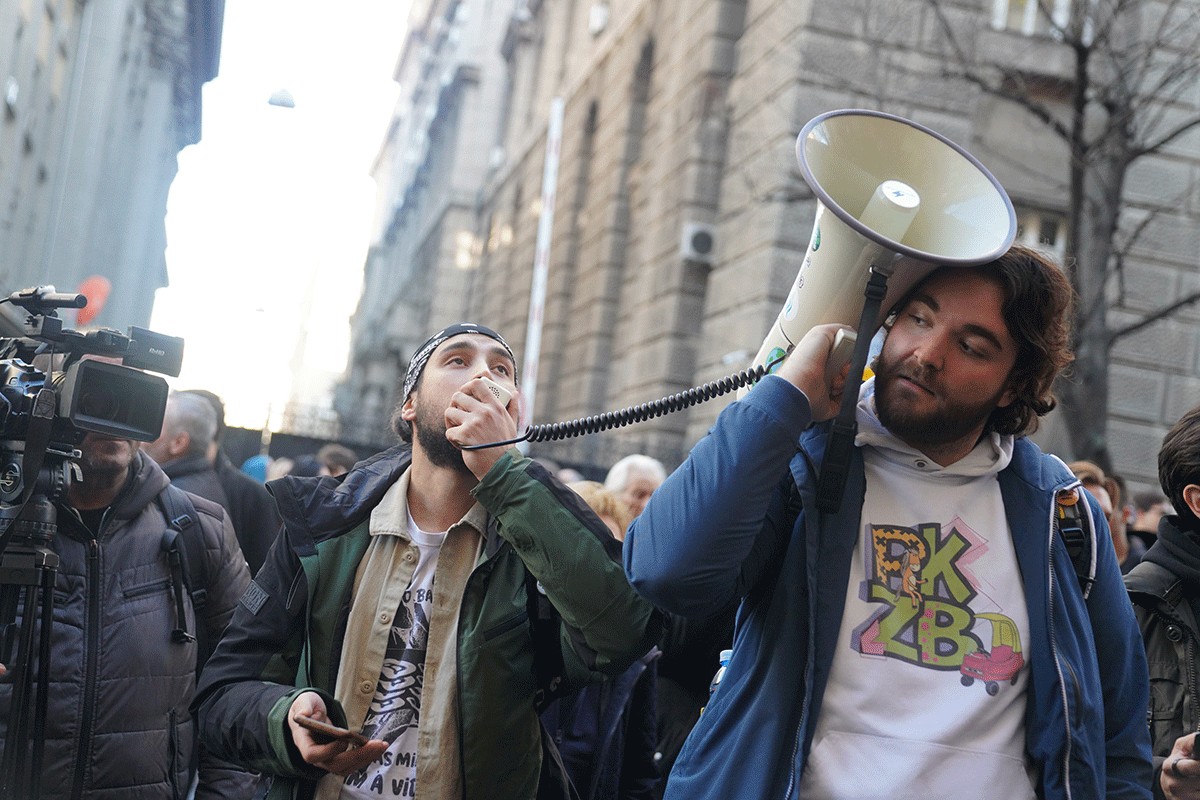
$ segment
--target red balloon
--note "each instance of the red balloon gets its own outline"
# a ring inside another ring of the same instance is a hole
[[[87,299],[87,305],[77,311],[76,325],[85,326],[94,320],[103,308],[111,291],[111,282],[105,277],[98,275],[93,275],[83,279],[76,292],[84,295]]]

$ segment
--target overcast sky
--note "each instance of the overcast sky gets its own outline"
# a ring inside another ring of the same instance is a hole
[[[224,397],[229,425],[256,428],[262,425],[270,406],[276,419],[293,388],[292,369],[298,364],[309,396],[324,397],[330,384],[344,369],[349,337],[348,319],[358,301],[375,191],[368,174],[385,132],[399,88],[390,79],[403,38],[408,3],[397,0],[345,0],[335,3],[300,0],[227,3],[219,76],[204,88],[202,141],[179,154],[180,169],[169,198],[167,219],[169,287],[158,292],[152,323],[154,330],[186,338],[183,373],[171,383],[176,388],[207,388]],[[294,109],[269,105],[269,97],[285,89],[295,98]]]

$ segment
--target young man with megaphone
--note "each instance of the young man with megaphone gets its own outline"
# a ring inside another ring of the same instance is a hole
[[[669,612],[701,617],[741,598],[733,655],[722,681],[677,760],[665,798],[878,798],[882,797],[1077,798],[1151,797],[1147,665],[1102,514],[1065,465],[1024,438],[1055,405],[1052,383],[1069,361],[1072,289],[1060,269],[1035,251],[1015,246],[987,264],[936,268],[893,305],[881,351],[857,399],[857,432],[838,509],[818,504],[817,484],[848,369],[829,375],[826,363],[840,324],[816,325],[801,338],[779,369],[722,412],[712,431],[657,491],[629,532],[623,554],[627,573],[638,592]]]

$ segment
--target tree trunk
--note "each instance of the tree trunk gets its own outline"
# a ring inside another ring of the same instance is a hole
[[[1073,275],[1078,305],[1074,337],[1076,360],[1059,384],[1067,427],[1075,457],[1092,461],[1107,471],[1111,469],[1111,454],[1107,444],[1108,386],[1108,367],[1111,338],[1107,320],[1106,286],[1114,233],[1118,222],[1123,183],[1128,163],[1126,141],[1114,141],[1094,151],[1082,182],[1083,196],[1079,208]]]

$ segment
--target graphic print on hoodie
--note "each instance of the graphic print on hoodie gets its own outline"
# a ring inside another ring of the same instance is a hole
[[[867,486],[832,667],[801,782],[801,798],[954,797],[968,781],[974,794],[984,798],[1034,798],[1034,775],[1024,756],[1024,719],[1029,676],[1029,625],[1023,585],[996,475],[1011,461],[1013,438],[985,435],[971,453],[945,468],[893,436],[874,416],[873,381],[866,384],[860,397],[858,444],[864,456]],[[869,769],[846,770],[847,764],[870,765]]]

